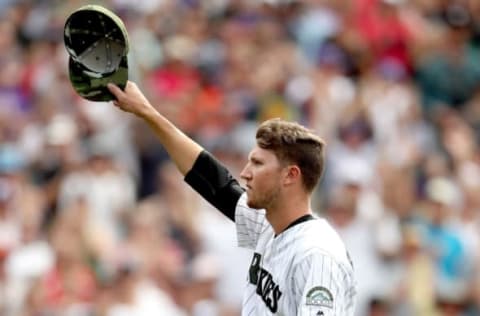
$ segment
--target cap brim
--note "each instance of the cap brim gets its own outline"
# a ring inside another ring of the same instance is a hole
[[[107,83],[113,83],[120,87],[123,91],[125,87],[128,79],[128,64],[127,57],[124,55],[117,70],[111,73],[96,73],[91,71],[75,60],[71,56],[69,59],[69,77],[74,90],[82,97],[91,101],[111,101],[116,99],[110,92],[107,87]]]

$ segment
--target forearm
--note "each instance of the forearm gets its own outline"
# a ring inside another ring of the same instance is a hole
[[[124,91],[113,84],[108,84],[108,88],[116,99],[113,104],[124,111],[131,113],[144,120],[152,129],[181,173],[184,175],[190,170],[203,148],[182,132],[156,110],[139,89],[135,83],[128,81]]]
[[[159,113],[153,109],[140,116],[151,128],[169,155],[172,160],[176,165],[182,175],[186,175],[193,165],[199,155],[204,150],[201,146],[185,134],[175,126],[167,119]]]
[[[185,177],[186,182],[209,202],[234,222],[235,210],[237,202],[243,192],[243,190],[227,169],[217,160],[207,152],[197,143],[186,135],[152,107],[148,110],[139,115],[144,121],[148,123],[180,171]]]

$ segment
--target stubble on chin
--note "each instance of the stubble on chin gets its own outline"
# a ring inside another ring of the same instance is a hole
[[[259,205],[258,205],[257,201],[253,200],[249,198],[247,201],[247,205],[249,208],[256,209],[260,209]]]
[[[261,199],[256,199],[248,197],[247,198],[247,205],[249,208],[256,209],[266,209],[273,204],[273,203],[278,195],[278,192],[274,191],[276,192],[270,192],[270,194],[266,193],[266,195],[261,197],[263,198]]]
[[[252,195],[248,196],[247,197],[247,203],[246,203],[249,208],[256,209],[263,209],[265,206],[265,201],[260,200],[254,196]]]

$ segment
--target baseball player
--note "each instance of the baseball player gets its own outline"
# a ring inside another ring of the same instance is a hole
[[[214,206],[235,222],[239,246],[249,248],[254,251],[248,275],[241,315],[285,315],[346,316],[353,315],[356,291],[352,264],[343,243],[337,234],[325,220],[315,217],[310,208],[310,196],[322,173],[324,161],[324,143],[320,138],[298,124],[276,119],[267,121],[259,126],[256,136],[257,145],[249,153],[248,161],[240,175],[245,182],[246,189],[242,188],[225,167],[208,152],[178,129],[152,106],[135,84],[128,81],[124,91],[111,83],[107,87],[115,97],[114,105],[143,119],[152,129],[184,177],[185,181]]]

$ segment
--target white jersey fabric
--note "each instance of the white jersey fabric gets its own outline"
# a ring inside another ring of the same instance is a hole
[[[350,316],[354,314],[355,297],[356,291],[352,264],[342,241],[332,227],[323,219],[315,219],[302,222],[289,228],[276,237],[273,229],[266,219],[264,210],[251,209],[246,205],[247,197],[245,192],[237,202],[235,217],[239,246],[254,250],[252,261],[249,269],[246,288],[243,300],[242,316],[266,315],[301,316]]]

